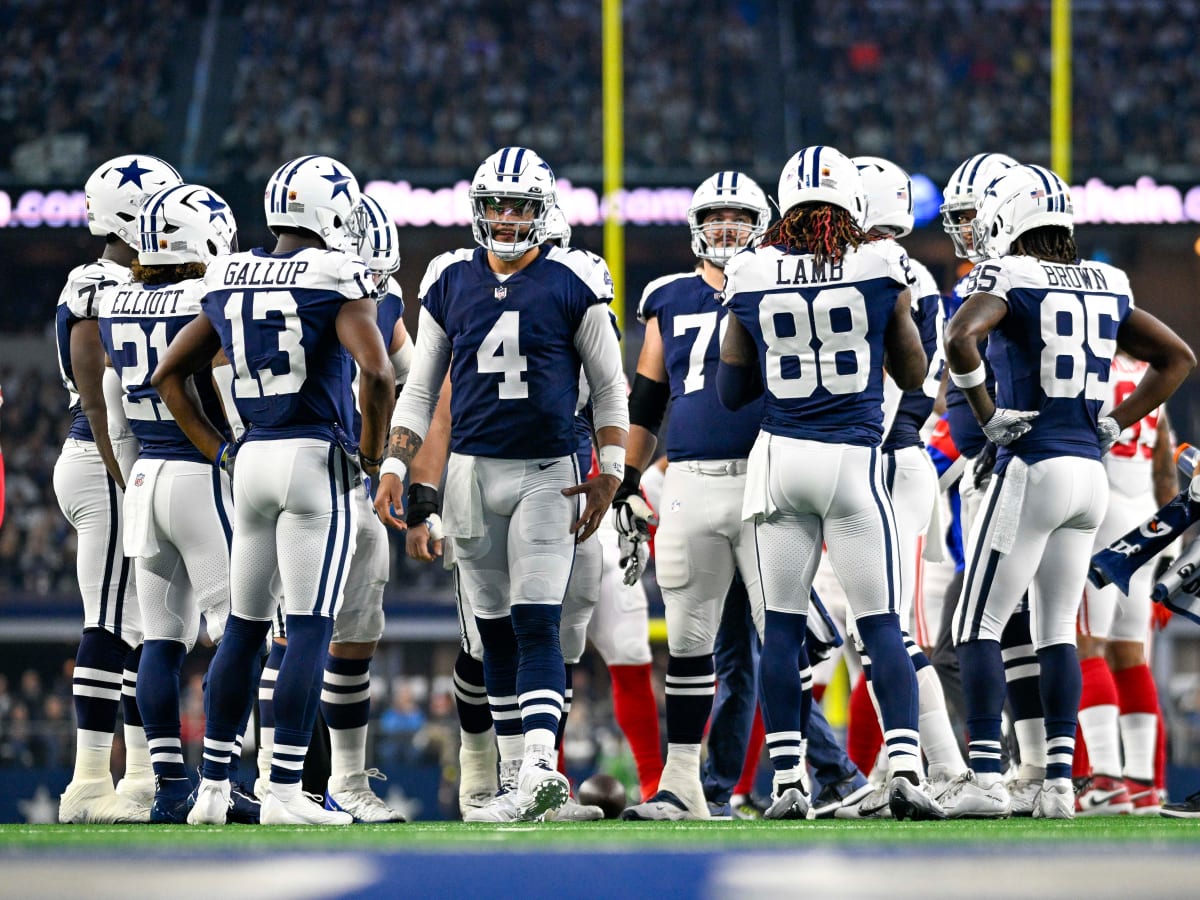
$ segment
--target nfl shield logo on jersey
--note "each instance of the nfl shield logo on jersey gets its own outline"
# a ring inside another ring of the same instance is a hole
[[[494,290],[494,296],[497,301],[504,300],[507,294],[507,286],[497,286]]]

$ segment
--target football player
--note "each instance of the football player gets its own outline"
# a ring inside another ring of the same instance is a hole
[[[1077,798],[1076,812],[1082,815],[1132,813],[1148,815],[1158,814],[1162,802],[1155,784],[1155,753],[1162,740],[1157,690],[1146,657],[1151,611],[1152,566],[1144,566],[1133,575],[1127,594],[1114,584],[1099,589],[1089,581],[1079,616],[1077,645],[1081,656],[1082,690],[1079,723],[1086,747],[1089,769],[1074,774],[1091,778]],[[1097,552],[1148,518],[1177,495],[1178,485],[1173,459],[1173,442],[1164,407],[1159,407],[1124,431],[1103,460],[1109,487],[1107,511],[1094,539]],[[1121,352],[1114,356],[1110,380],[1111,392],[1100,412],[1105,415],[1134,390],[1149,367]]]
[[[1030,613],[1027,599],[1023,598],[1001,634],[1001,649],[1006,664],[1005,675],[1015,737],[1020,753],[1020,766],[1007,783],[1012,815],[1031,816],[1045,775],[1046,747],[1042,707],[1039,690],[1039,667],[1030,631]],[[985,153],[968,157],[956,169],[947,183],[941,208],[944,231],[951,237],[957,257],[979,263],[985,256],[975,240],[971,225],[988,184],[1018,163],[1005,154]],[[962,391],[950,380],[946,386],[946,419],[952,441],[966,463],[957,483],[964,540],[968,539],[994,464],[996,449],[979,427]],[[952,597],[943,613],[933,660],[942,677],[952,682],[950,690],[957,695],[962,694],[951,624],[961,590],[961,577],[951,584]],[[951,318],[965,299],[968,276],[958,281],[947,301],[947,318]],[[994,379],[985,357],[986,388],[994,394]],[[979,805],[989,802],[976,796]]]
[[[632,430],[625,479],[613,507],[617,530],[634,541],[647,530],[649,509],[638,492],[642,472],[650,463],[668,403],[672,409],[666,441],[667,467],[660,510],[661,524],[655,538],[657,578],[666,608],[669,655],[665,689],[668,751],[657,794],[623,811],[622,818],[638,820],[707,819],[710,814],[701,779],[700,750],[715,691],[714,645],[724,605],[736,570],[746,582],[758,579],[752,536],[740,520],[747,458],[761,419],[761,404],[751,404],[735,414],[724,408],[715,394],[720,335],[727,317],[717,297],[725,282],[725,266],[738,251],[758,240],[766,230],[771,213],[761,188],[743,172],[723,171],[710,176],[697,189],[688,212],[692,249],[700,264],[694,271],[655,279],[646,288],[637,312],[646,329],[629,401]],[[753,685],[748,704],[736,724],[739,731],[724,769],[741,770],[753,712]]]
[[[857,632],[872,662],[890,762],[887,799],[896,818],[941,818],[945,814],[921,787],[916,678],[900,629],[897,591],[900,582],[893,511],[884,484],[879,445],[883,437],[883,365],[902,390],[917,389],[925,378],[928,362],[910,312],[911,295],[905,257],[872,243],[862,228],[866,203],[858,167],[833,147],[812,146],[795,153],[781,172],[779,194],[783,218],[765,235],[759,248],[737,255],[726,267],[725,303],[732,312],[721,350],[718,385],[722,402],[734,409],[765,392],[762,428],[750,455],[742,514],[757,546],[760,578],[746,585],[766,624],[760,668],[768,746],[774,768],[772,806],[791,818],[808,805],[804,788],[805,637],[810,588],[824,542],[854,614]]]
[[[232,513],[228,478],[208,462],[178,427],[150,383],[150,375],[169,342],[201,311],[206,266],[217,256],[236,250],[236,224],[228,204],[209,188],[182,183],[151,194],[139,214],[141,249],[132,267],[133,283],[108,289],[99,304],[101,341],[121,381],[124,409],[142,451],[133,466],[125,497],[124,541],[127,553],[135,561],[145,642],[137,680],[138,705],[143,718],[156,785],[149,821],[159,824],[184,824],[192,787],[185,770],[179,719],[179,678],[184,658],[194,645],[202,613],[211,639],[218,643],[229,611],[229,547]],[[191,381],[209,418],[228,441],[229,432],[210,371],[202,371]]]
[[[383,631],[383,593],[388,577],[390,554],[385,530],[375,514],[366,490],[352,494],[358,508],[356,545],[346,582],[345,598],[334,623],[321,698],[321,713],[330,734],[330,772],[325,794],[325,807],[350,812],[358,822],[403,822],[403,815],[387,806],[369,786],[370,779],[386,779],[379,770],[366,767],[367,728],[370,715],[370,662]],[[411,365],[412,345],[402,319],[404,307],[400,286],[393,277],[400,267],[399,236],[394,222],[379,202],[367,195],[362,196],[357,251],[373,276],[377,324],[387,346],[399,392]],[[274,638],[258,690],[259,738],[257,796],[268,791],[274,740],[274,687],[286,645],[286,619],[278,613],[272,627]],[[361,414],[355,409],[356,433],[361,426]]]
[[[138,452],[121,408],[119,380],[107,372],[97,322],[101,292],[128,282],[138,246],[137,215],[145,197],[161,188],[182,183],[178,172],[165,161],[140,154],[111,159],[96,169],[85,184],[89,231],[106,239],[102,257],[72,270],[58,300],[55,330],[60,371],[71,400],[72,424],[54,471],[54,486],[61,510],[77,534],[77,574],[84,607],[84,630],[76,655],[72,689],[77,724],[74,774],[60,801],[59,820],[64,823],[103,823],[147,821],[155,792],[150,758],[135,699],[137,662],[140,656],[141,626],[131,561],[124,555],[122,534],[124,477]],[[119,702],[125,719],[126,773],[114,794],[109,761]]]
[[[361,490],[361,472],[375,474],[381,461],[387,419],[394,401],[394,375],[377,325],[371,273],[354,251],[360,192],[354,175],[339,161],[314,154],[285,163],[271,177],[264,197],[267,223],[278,238],[274,251],[258,249],[221,258],[208,266],[203,317],[196,317],[172,342],[151,380],[181,428],[213,464],[230,471],[237,456],[242,474],[234,476],[235,520],[231,565],[231,616],[211,667],[202,782],[188,820],[190,824],[223,824],[230,801],[229,765],[242,712],[250,698],[253,670],[275,613],[274,579],[282,583],[288,639],[274,691],[275,731],[270,787],[260,809],[262,824],[350,824],[351,814],[327,810],[300,792],[300,778],[313,727],[333,621],[339,609],[356,534],[354,491]],[[186,380],[221,348],[234,367],[233,397],[247,431],[238,445],[225,442],[185,389]],[[351,356],[358,369],[362,437],[354,439]]]
[[[498,820],[509,820],[511,805],[523,819],[534,819],[565,804],[570,794],[568,780],[555,769],[555,744],[565,693],[564,661],[559,638],[560,615],[577,543],[593,535],[623,475],[628,415],[619,347],[608,310],[613,285],[604,262],[591,254],[543,246],[546,216],[556,200],[553,172],[537,154],[527,148],[505,147],[484,160],[469,188],[476,248],[445,253],[432,261],[422,282],[420,323],[412,375],[393,417],[387,464],[381,476],[375,509],[386,524],[403,529],[403,478],[427,431],[446,371],[450,372],[452,430],[445,502],[445,534],[450,538],[462,590],[470,598],[484,650],[484,676],[493,720],[521,721],[521,734],[498,734],[500,766],[521,759],[514,786],[491,804]],[[592,392],[601,475],[580,484],[575,417],[581,363]]]
[[[1107,507],[1107,484],[1100,460],[1123,430],[1160,406],[1194,366],[1194,355],[1174,333],[1150,314],[1134,308],[1127,276],[1112,266],[1079,258],[1073,236],[1073,215],[1068,187],[1054,173],[1035,165],[1012,168],[988,186],[972,225],[972,245],[987,256],[971,273],[965,304],[952,317],[946,338],[952,380],[964,393],[986,436],[1000,448],[981,512],[972,526],[963,594],[953,622],[968,709],[970,762],[976,787],[1004,806],[1008,793],[1002,781],[1000,746],[1005,664],[1000,647],[1001,632],[1031,581],[1047,753],[1046,775],[1033,814],[1045,818],[1073,818],[1076,803],[1070,778],[1080,691],[1080,672],[1075,646],[1075,623],[1096,531]],[[1110,390],[1112,357],[1118,346],[1151,365],[1138,387],[1105,417],[1098,413]],[[996,399],[991,399],[978,343],[985,338],[996,381]]]

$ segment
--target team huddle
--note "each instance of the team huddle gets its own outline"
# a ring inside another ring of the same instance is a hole
[[[54,476],[62,510],[76,531],[85,623],[73,673],[78,745],[73,778],[60,802],[61,822],[344,824],[404,821],[372,790],[366,753],[371,659],[383,634],[389,527],[405,531],[408,556],[451,569],[463,637],[453,680],[461,730],[459,805],[466,822],[589,821],[605,812],[575,796],[560,763],[573,671],[590,639],[612,674],[615,715],[635,754],[642,797],[620,815],[633,820],[712,819],[737,809],[764,743],[773,773],[763,819],[1073,817],[1077,813],[1160,812],[1154,757],[1162,731],[1144,650],[1150,622],[1149,584],[1084,590],[1092,554],[1154,510],[1153,486],[1176,493],[1163,404],[1196,363],[1190,349],[1135,302],[1121,270],[1077,257],[1069,190],[1053,172],[994,153],[971,157],[952,175],[941,211],[958,255],[976,264],[949,299],[897,241],[913,229],[911,180],[894,162],[813,145],[794,154],[779,176],[777,222],[762,189],[743,173],[719,171],[698,187],[688,217],[696,269],[650,282],[637,309],[647,329],[634,376],[626,381],[607,263],[572,244],[550,166],[529,148],[505,147],[483,161],[469,186],[474,246],[435,257],[421,281],[415,347],[401,319],[399,232],[342,162],[314,155],[285,162],[268,181],[263,201],[275,248],[239,251],[233,212],[218,194],[151,156],[121,156],[100,167],[85,184],[90,230],[107,240],[103,256],[72,271],[57,306],[58,357],[75,416]],[[869,781],[824,721],[814,669],[843,646],[860,671],[880,749]],[[217,649],[205,680],[206,732],[198,787],[185,770],[180,727],[180,670],[202,623]],[[961,523],[962,586],[944,608],[940,642],[924,632],[922,559],[941,546],[948,508]],[[651,538],[667,620],[666,757],[662,757],[642,579]],[[323,798],[300,789],[318,711],[330,730],[331,772]],[[934,643],[959,661],[966,722],[952,721]],[[258,778],[238,779],[243,740],[257,707]],[[115,787],[108,768],[119,704],[125,721],[126,771]],[[1010,761],[1001,726],[1007,697],[1020,758]],[[1074,782],[1077,723],[1091,766]]]

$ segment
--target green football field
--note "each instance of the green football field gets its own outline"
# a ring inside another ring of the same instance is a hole
[[[1027,895],[1043,900],[1197,897],[1200,883],[1200,821],[1126,817],[1067,821],[1022,820],[969,822],[741,822],[527,824],[500,826],[436,822],[347,828],[0,825],[0,900],[55,900],[62,897],[114,900],[153,895],[154,886],[169,885],[171,900],[374,900],[378,898],[570,898],[574,900],[781,897],[929,900],[936,896],[1007,899]]]
[[[378,850],[495,850],[502,848],[549,850],[748,850],[847,845],[874,846],[978,842],[1054,842],[1135,844],[1185,841],[1200,844],[1200,821],[1127,816],[1056,821],[1025,819],[998,821],[907,822],[879,821],[814,821],[792,822],[735,821],[648,823],[610,821],[594,823],[547,823],[512,825],[468,825],[456,822],[423,822],[394,825],[358,825],[346,828],[235,826],[231,827],[0,825],[0,850],[66,849],[100,851],[107,849],[259,851],[281,846],[329,851]]]

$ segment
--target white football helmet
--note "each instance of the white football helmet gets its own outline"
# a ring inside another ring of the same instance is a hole
[[[972,222],[974,247],[982,251],[985,258],[999,258],[1009,253],[1013,243],[1021,234],[1043,226],[1060,226],[1073,233],[1073,207],[1068,186],[1051,170],[1035,165],[1024,165],[1009,169],[985,188],[975,219]]]
[[[89,230],[93,235],[104,236],[115,234],[135,250],[139,250],[138,215],[145,198],[163,188],[181,184],[183,179],[175,168],[161,159],[145,155],[126,155],[111,159],[96,169],[86,181],[84,190]]]
[[[854,163],[833,147],[818,145],[802,149],[791,157],[781,172],[778,189],[780,211],[784,216],[795,206],[807,203],[826,203],[845,209],[850,212],[857,225],[862,226],[866,210],[866,198],[862,179]]]
[[[722,268],[736,252],[758,240],[766,232],[771,215],[765,194],[750,177],[735,171],[722,171],[711,176],[699,185],[693,197],[687,216],[692,238],[693,254]],[[719,247],[710,245],[702,221],[706,213],[718,209],[736,209],[748,212],[752,218],[750,224],[725,223],[723,228],[736,234],[736,242]]]
[[[147,266],[175,265],[196,262],[206,265],[216,257],[236,251],[236,224],[231,208],[223,199],[209,188],[194,184],[183,184],[157,191],[145,200],[139,215],[140,247],[138,262]]]
[[[378,201],[363,193],[360,203],[362,211],[361,220],[362,229],[357,241],[357,251],[375,277],[380,296],[386,293],[390,278],[400,269],[401,261],[398,245],[398,230],[392,218]]]
[[[331,157],[314,155],[297,158],[284,164],[269,179],[264,196],[267,226],[277,235],[276,227],[289,227],[307,230],[319,236],[329,250],[352,251],[362,230],[359,183],[348,167]]]
[[[986,187],[1008,169],[1019,165],[1013,157],[997,153],[984,153],[972,156],[958,166],[947,183],[940,211],[944,230],[951,237],[957,257],[977,262],[984,258],[982,251],[966,246],[966,234],[972,230],[969,217],[964,219],[963,213],[973,213],[977,208]]]
[[[544,240],[558,243],[559,247],[566,248],[570,246],[572,230],[564,212],[559,205],[555,205],[550,210],[546,217],[544,229]]]
[[[867,231],[877,228],[883,230],[898,238],[910,234],[914,225],[912,186],[909,174],[893,162],[882,158],[866,156],[852,158],[860,173],[866,194],[866,215],[861,227]]]
[[[553,172],[536,152],[523,147],[506,147],[489,156],[477,169],[469,191],[472,208],[472,232],[477,243],[503,260],[515,260],[545,240],[546,219],[557,199]],[[532,221],[516,225],[511,240],[499,240],[493,236],[494,229],[512,227],[512,219],[501,219],[506,210],[521,216],[532,213]]]

